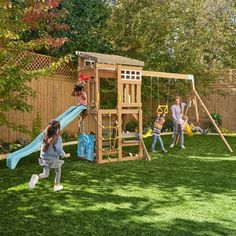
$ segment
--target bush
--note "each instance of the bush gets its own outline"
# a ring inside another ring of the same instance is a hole
[[[42,121],[39,114],[41,113],[37,112],[36,117],[33,121],[32,129],[31,134],[31,138],[33,139],[35,138],[40,134],[42,126]]]
[[[77,135],[71,135],[66,132],[63,132],[61,136],[63,141],[64,142],[68,142],[77,140]]]
[[[135,131],[138,127],[138,121],[132,120],[133,121],[129,121],[126,125],[126,131],[132,132],[136,132]]]

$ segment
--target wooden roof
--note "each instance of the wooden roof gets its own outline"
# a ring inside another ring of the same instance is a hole
[[[118,65],[116,64],[125,65],[138,66],[142,67],[144,66],[144,62],[137,60],[121,56],[116,55],[104,54],[97,53],[91,52],[87,52],[77,51],[76,54],[77,55],[83,58],[92,60],[96,62],[96,63],[107,64],[113,64]]]

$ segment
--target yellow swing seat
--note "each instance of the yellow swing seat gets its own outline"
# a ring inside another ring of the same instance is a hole
[[[143,135],[143,138],[146,138],[152,136],[152,129],[148,129],[146,133],[146,134]]]
[[[189,125],[185,125],[184,128],[185,133],[186,132],[189,137],[190,135],[190,137],[194,135],[194,133],[192,131],[190,126]]]

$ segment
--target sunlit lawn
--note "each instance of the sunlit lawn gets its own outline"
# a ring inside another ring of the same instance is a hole
[[[76,145],[65,148],[72,154],[72,158],[64,164],[62,174],[62,182],[65,188],[62,192],[53,193],[52,186],[54,175],[53,171],[48,179],[40,182],[32,192],[28,188],[28,182],[32,173],[39,173],[41,169],[37,162],[38,152],[24,159],[15,170],[9,170],[5,168],[5,161],[0,161],[0,235],[146,235],[236,235],[236,153],[229,154],[224,146],[220,141],[219,137],[207,136],[196,136],[186,140],[186,150],[174,149],[164,155],[159,153],[152,155],[152,161],[134,161],[101,165],[98,165],[84,161],[78,161],[76,157]],[[236,151],[236,138],[228,138],[231,145]],[[164,142],[168,148],[170,137],[166,136]],[[149,150],[151,140],[146,140]]]

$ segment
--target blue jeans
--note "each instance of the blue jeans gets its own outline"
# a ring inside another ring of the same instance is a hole
[[[160,135],[153,135],[152,152],[153,151],[155,150],[156,142],[158,141],[160,144],[161,149],[164,150],[165,150],[164,145],[162,139]]]

